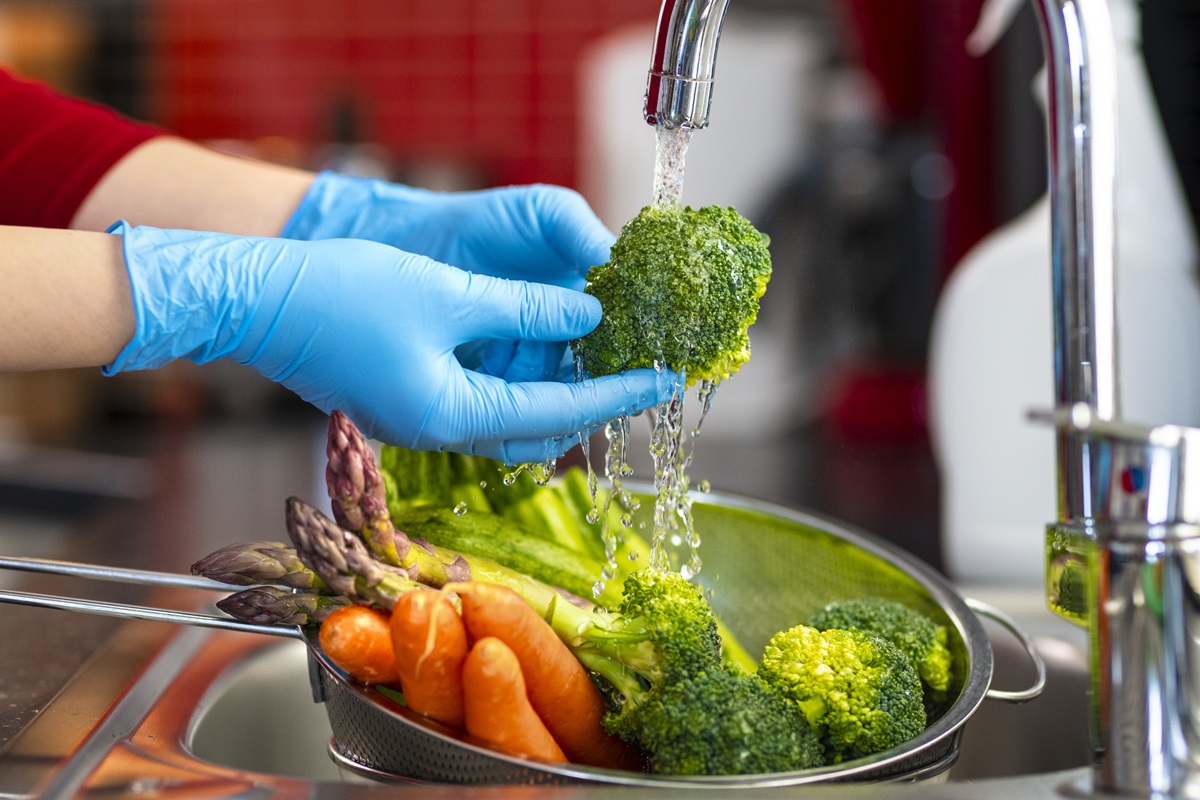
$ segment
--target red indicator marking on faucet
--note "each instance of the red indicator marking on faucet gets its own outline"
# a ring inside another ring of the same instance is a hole
[[[1140,492],[1145,488],[1145,474],[1143,468],[1136,466],[1131,466],[1122,471],[1120,478],[1122,489],[1129,494]]]

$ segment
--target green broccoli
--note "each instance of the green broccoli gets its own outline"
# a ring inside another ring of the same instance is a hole
[[[747,329],[754,322],[771,273],[771,261],[766,238],[733,209],[714,206],[695,209],[678,205],[650,205],[624,226],[607,263],[590,269],[586,291],[600,300],[605,315],[596,329],[571,345],[584,373],[597,377],[635,368],[663,365],[685,375],[687,387],[699,381],[721,381],[733,375],[751,356]]]
[[[787,772],[823,765],[823,747],[801,710],[753,675],[735,674],[722,669],[711,669],[696,676],[666,685],[653,699],[649,699],[636,711],[640,742],[652,773],[679,775],[748,774]]]
[[[638,747],[646,756],[651,772],[670,774],[739,774],[788,771],[822,765],[823,747],[801,710],[768,687],[756,674],[730,670],[721,665],[720,639],[712,612],[699,589],[678,574],[646,570],[631,574],[624,583],[624,596],[614,623],[606,628],[581,628],[580,640],[572,649],[578,659],[610,687],[610,711],[603,720],[607,731]]]
[[[867,597],[832,602],[809,619],[807,624],[820,630],[835,629],[857,629],[880,635],[895,645],[908,656],[924,685],[934,693],[945,693],[951,685],[953,657],[947,646],[947,629],[917,611],[899,602],[879,597]]]
[[[678,573],[646,569],[631,573],[623,582],[621,602],[615,614],[597,614],[594,623],[577,626],[571,644],[574,653],[584,666],[604,679],[612,687],[615,708],[611,726],[615,728],[648,697],[654,695],[664,683],[691,677],[720,666],[721,642],[713,612],[700,589]]]
[[[767,645],[757,673],[766,684],[797,704],[823,741],[826,762],[831,764],[865,756],[902,744],[925,729],[926,716],[919,679],[907,656],[882,637],[856,630],[819,630],[802,624],[774,635]]]

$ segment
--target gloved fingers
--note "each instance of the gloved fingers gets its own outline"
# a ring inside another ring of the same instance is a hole
[[[491,278],[472,274],[464,302],[470,313],[464,313],[465,336],[469,339],[493,339],[526,340],[538,342],[564,342],[584,336],[599,324],[603,312],[598,300],[581,292],[545,284]]]
[[[550,439],[573,436],[581,430],[588,430],[623,415],[630,415],[670,399],[673,386],[673,373],[642,369],[575,383],[543,382],[512,383],[486,375],[463,371],[460,379],[450,382],[435,403],[435,412],[428,415],[418,435],[419,440],[433,446],[454,449],[468,442],[493,440]]]
[[[510,466],[526,464],[541,464],[561,457],[580,442],[579,434],[569,436],[555,437],[544,439],[525,439],[478,441],[473,443],[469,454],[487,457]]]
[[[566,347],[566,342],[542,342],[488,339],[471,342],[455,348],[455,355],[464,368],[512,382],[558,380]]]
[[[499,376],[510,382],[531,382],[555,380],[566,348],[566,342],[541,342],[524,340],[517,342],[506,370]]]
[[[546,239],[564,261],[573,266],[580,276],[584,276],[591,267],[607,262],[611,248],[616,238],[601,221],[583,197],[578,192],[560,187],[539,185],[527,188],[534,212],[539,220]]]
[[[518,342],[512,340],[482,339],[464,343],[454,348],[454,355],[463,368],[502,378],[514,358]]]

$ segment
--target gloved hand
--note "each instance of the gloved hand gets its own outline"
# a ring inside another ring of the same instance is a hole
[[[317,176],[280,235],[296,239],[360,238],[380,242],[478,274],[547,283],[581,290],[588,268],[606,262],[615,236],[600,222],[581,195],[566,188],[542,185],[518,186],[463,192],[435,192],[367,178],[352,177],[326,172]]]
[[[327,172],[319,174],[281,233],[282,237],[299,239],[360,238],[384,243],[481,275],[531,281],[582,290],[587,269],[607,261],[614,238],[578,193],[564,188],[541,185],[511,187],[465,192],[435,192],[382,181]],[[536,380],[548,365],[562,365],[567,342],[491,341],[460,350],[460,358],[483,371],[512,380]]]
[[[647,369],[580,383],[555,381],[546,373],[536,382],[513,382],[465,368],[453,352],[460,344],[481,340],[560,342],[583,335],[599,323],[600,307],[593,297],[560,287],[474,275],[424,257],[365,240],[297,241],[118,225],[112,231],[122,236],[137,322],[136,335],[104,373],[157,367],[180,357],[200,363],[226,357],[250,366],[326,412],[339,407],[370,437],[416,449],[442,449],[483,455],[512,464],[543,461],[560,455],[575,443],[575,434],[669,398],[672,378]]]

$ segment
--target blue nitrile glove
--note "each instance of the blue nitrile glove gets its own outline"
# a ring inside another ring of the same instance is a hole
[[[464,192],[435,192],[382,181],[327,172],[318,175],[282,232],[282,237],[299,239],[360,238],[384,243],[478,274],[550,284],[582,290],[587,269],[607,261],[614,236],[595,215],[582,196],[568,188],[540,185],[510,187]],[[483,371],[513,380],[534,380],[548,364],[560,364],[566,351],[566,342],[479,342],[459,355],[465,361],[475,361]]]
[[[587,333],[600,321],[600,306],[591,296],[559,287],[473,275],[424,257],[365,240],[297,241],[118,225],[112,231],[123,236],[137,322],[136,335],[104,373],[157,367],[180,357],[201,363],[225,357],[250,366],[326,412],[341,409],[370,437],[416,449],[441,449],[484,455],[512,464],[542,461],[562,454],[576,442],[574,434],[669,398],[670,380],[647,369],[580,383],[555,381],[548,373],[538,382],[512,382],[463,367],[453,352],[459,345],[478,340],[564,341]]]

